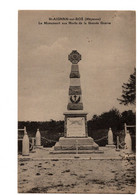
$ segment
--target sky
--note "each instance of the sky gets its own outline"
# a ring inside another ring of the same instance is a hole
[[[68,97],[68,91],[70,82],[69,77],[71,69],[71,62],[67,59],[72,50],[76,50],[81,54],[82,59],[79,63],[80,77],[82,92],[82,99],[84,107],[84,111],[88,112],[88,119],[91,119],[94,114],[100,114],[108,111],[114,107],[120,110],[120,112],[131,109],[135,110],[135,106],[128,106],[120,105],[117,99],[121,97],[122,91],[122,84],[128,81],[130,74],[134,73],[135,61],[135,12],[99,11],[82,11],[30,11],[19,11],[18,28],[18,121],[35,121],[60,120],[64,119],[63,113],[67,111]],[[76,24],[69,25],[45,24],[40,25],[39,22],[49,22],[48,17],[66,17],[73,18],[78,17],[101,18],[101,21],[107,22],[111,22],[111,24],[74,25]]]

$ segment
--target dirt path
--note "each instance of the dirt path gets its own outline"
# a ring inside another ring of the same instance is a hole
[[[58,160],[54,159],[56,160],[24,161],[20,160],[18,168],[18,191],[24,193],[67,193],[135,193],[135,160],[89,160],[83,159],[85,160],[79,159]]]

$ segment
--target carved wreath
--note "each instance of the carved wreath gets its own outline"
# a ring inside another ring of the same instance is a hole
[[[70,100],[72,103],[76,103],[76,104],[80,102],[80,95],[76,100],[76,96],[75,95],[75,100],[73,100],[72,96],[70,96]]]

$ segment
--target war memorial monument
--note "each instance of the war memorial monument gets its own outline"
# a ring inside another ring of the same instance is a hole
[[[67,111],[63,113],[65,117],[64,122],[64,137],[60,137],[59,142],[57,142],[53,148],[56,151],[61,151],[65,150],[69,152],[71,150],[75,150],[76,148],[76,144],[78,145],[78,149],[81,150],[81,153],[92,150],[99,150],[99,146],[94,142],[93,138],[92,138],[88,136],[87,123],[87,115],[88,113],[83,110],[82,93],[80,81],[80,76],[78,63],[81,59],[81,55],[75,50],[73,50],[68,57],[68,60],[72,63],[71,68],[70,79],[70,83],[68,96],[68,100]]]
[[[135,118],[136,114],[135,105],[120,105],[120,102],[130,103],[128,94],[126,99],[122,99],[124,93],[120,91],[127,88],[131,83],[130,91],[134,92],[132,100],[135,100],[136,73],[135,66],[135,39],[136,15],[135,11],[103,11],[79,10],[75,11],[63,10],[19,10],[18,15],[18,106],[18,165],[14,163],[18,171],[18,193],[46,193],[69,194],[73,193],[78,194],[131,194],[136,193],[136,129]],[[16,174],[9,164],[9,159],[7,158],[3,178],[7,178],[3,189],[5,193],[9,187],[10,190],[14,188],[15,194],[17,190],[16,184],[9,186],[10,182],[9,172],[11,169],[12,177]],[[16,133],[16,126],[10,127],[14,123],[9,122],[9,129],[12,134]],[[11,137],[9,143],[16,143]],[[85,106],[85,98],[87,101]]]

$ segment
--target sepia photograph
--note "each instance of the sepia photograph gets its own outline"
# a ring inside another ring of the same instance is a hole
[[[136,193],[136,11],[82,11],[78,10],[74,11],[64,10],[19,10],[18,13],[18,124],[17,135],[18,149],[17,153],[18,169],[18,193],[63,193],[104,194],[132,194]]]

